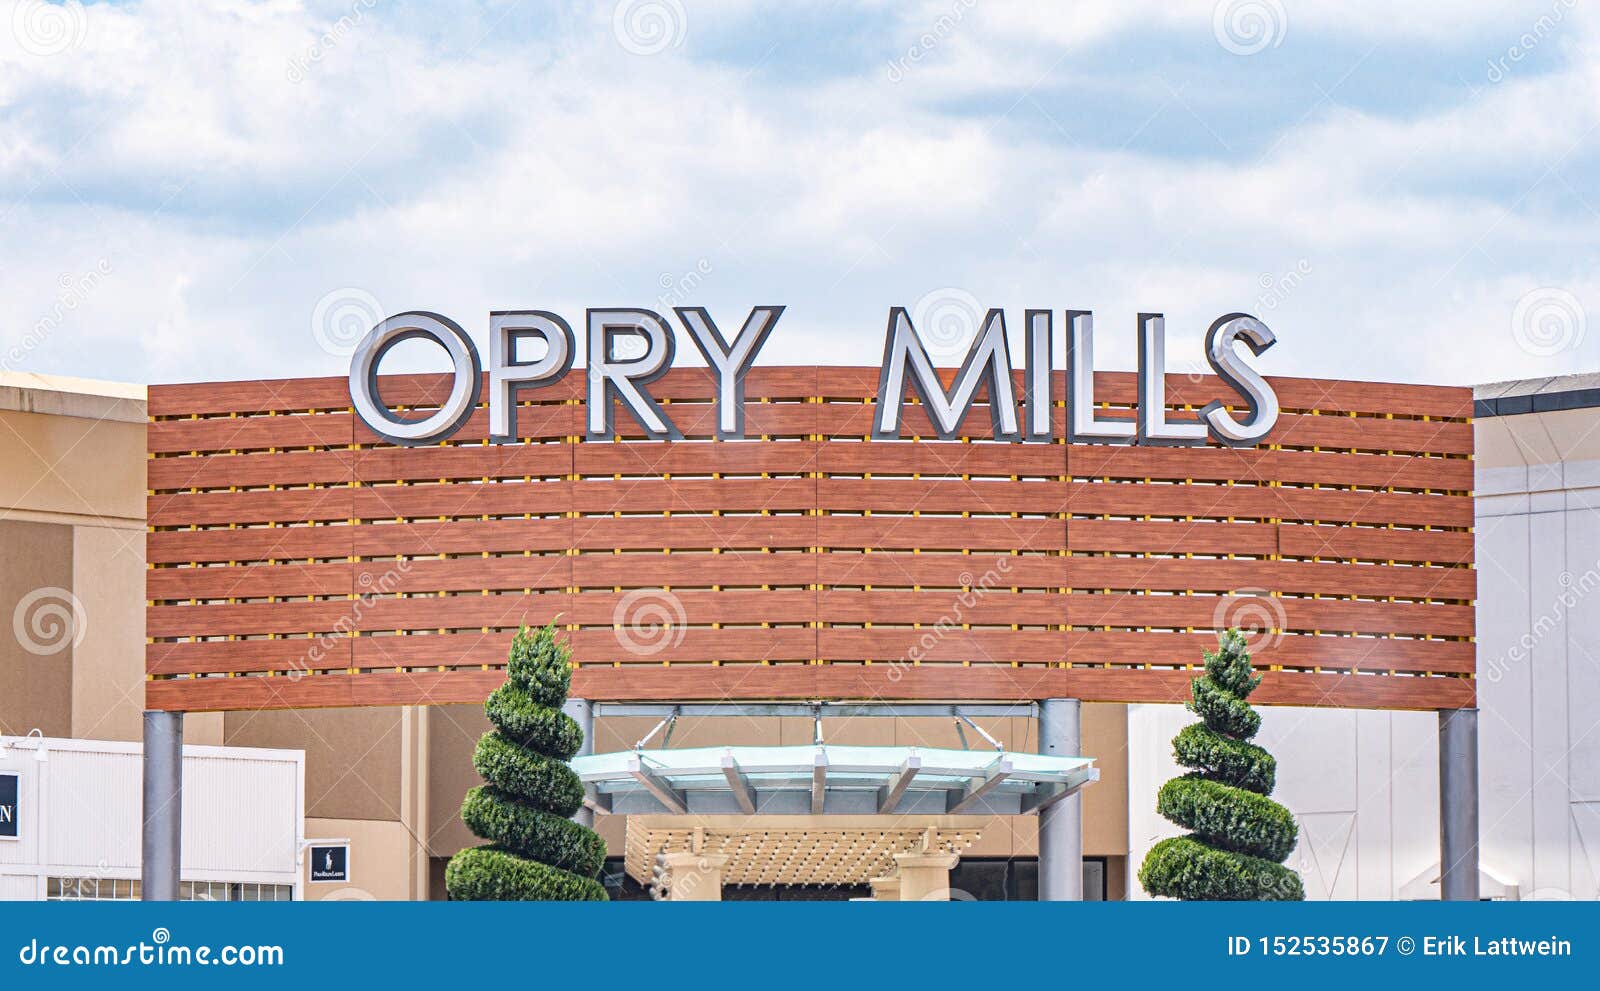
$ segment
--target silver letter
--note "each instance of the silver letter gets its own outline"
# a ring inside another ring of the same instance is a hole
[[[481,364],[473,341],[460,326],[443,316],[425,312],[407,312],[387,318],[366,335],[352,356],[349,379],[353,407],[361,420],[374,432],[390,442],[406,446],[416,446],[446,439],[463,425],[475,409],[481,388]],[[427,338],[439,344],[450,356],[454,379],[450,394],[439,410],[422,419],[404,419],[386,407],[379,395],[378,367],[389,350],[405,340]]]
[[[940,439],[955,439],[960,426],[974,402],[979,385],[987,381],[995,439],[1019,440],[1019,426],[1003,312],[999,309],[990,309],[948,394],[944,390],[924,346],[905,308],[895,306],[891,311],[877,401],[878,413],[873,436],[880,439],[898,439],[908,363],[913,374],[909,382],[920,398]]]
[[[1139,313],[1138,398],[1139,443],[1156,446],[1204,446],[1208,429],[1203,421],[1173,423],[1167,420],[1165,380],[1165,340],[1164,317],[1160,314]]]
[[[1053,397],[1051,388],[1053,371],[1053,318],[1051,310],[1031,309],[1025,311],[1027,364],[1025,383],[1025,404],[1028,422],[1026,441],[1047,443],[1053,440]]]
[[[1137,435],[1134,421],[1102,420],[1096,417],[1094,395],[1093,320],[1092,311],[1068,311],[1067,315],[1070,329],[1069,354],[1069,440],[1073,443],[1132,443]]]
[[[642,388],[670,370],[675,352],[674,336],[662,317],[653,311],[641,309],[592,309],[587,311],[588,351],[588,440],[610,440],[615,436],[611,412],[613,392],[642,424],[648,437],[655,440],[676,439],[679,433],[654,399]],[[619,360],[614,357],[613,339],[616,334],[640,335],[646,340],[646,351],[640,358]]]
[[[718,379],[718,414],[717,437],[721,439],[742,439],[744,430],[744,378],[785,307],[781,306],[754,307],[733,343],[729,345],[705,309],[676,307],[675,312]]]
[[[575,343],[572,329],[560,316],[544,311],[507,311],[490,313],[491,360],[489,374],[490,439],[497,444],[516,440],[516,394],[519,387],[561,379],[570,369],[573,362]],[[532,338],[541,338],[547,347],[544,357],[534,361],[519,361],[516,354],[518,344]]]
[[[1206,340],[1207,359],[1219,376],[1248,402],[1250,411],[1243,424],[1236,421],[1219,401],[1213,401],[1201,410],[1201,417],[1209,426],[1212,436],[1223,444],[1231,446],[1249,446],[1260,442],[1276,425],[1280,409],[1275,392],[1267,382],[1241,359],[1235,348],[1235,342],[1242,340],[1257,357],[1277,342],[1274,333],[1253,315],[1234,313],[1219,318],[1209,329]]]

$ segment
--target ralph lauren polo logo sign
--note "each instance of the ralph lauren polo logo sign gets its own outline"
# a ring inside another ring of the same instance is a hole
[[[0,774],[0,838],[17,838],[19,834],[19,777],[16,773]]]
[[[311,865],[310,880],[314,882],[349,882],[348,861],[348,846],[338,845],[336,846],[311,846],[310,851],[310,861]]]

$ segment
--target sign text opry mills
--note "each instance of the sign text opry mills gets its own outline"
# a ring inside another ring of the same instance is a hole
[[[1068,310],[1067,323],[1068,439],[1074,443],[1204,446],[1210,438],[1225,446],[1246,447],[1259,443],[1276,425],[1280,407],[1272,387],[1242,359],[1239,344],[1258,356],[1277,342],[1273,332],[1255,317],[1240,312],[1224,315],[1211,324],[1204,343],[1205,357],[1216,374],[1242,398],[1249,412],[1239,419],[1217,398],[1201,409],[1197,421],[1168,421],[1165,400],[1165,328],[1162,314],[1138,315],[1138,412],[1136,421],[1099,418],[1095,411],[1092,312]],[[1054,440],[1050,388],[1055,342],[1052,310],[1025,310],[1024,394],[1020,419],[1003,310],[990,308],[950,388],[946,391],[906,308],[893,307],[889,317],[872,435],[879,440],[900,437],[901,402],[907,383],[917,393],[941,440],[955,439],[982,386],[987,386],[995,439],[1046,444]],[[456,322],[438,314],[414,310],[387,318],[366,335],[352,357],[349,379],[354,409],[365,424],[388,441],[409,447],[447,440],[470,417],[482,387],[482,361],[470,337]],[[675,337],[662,315],[647,309],[588,309],[586,440],[614,440],[613,399],[625,405],[652,440],[682,439],[671,418],[650,393],[649,386],[673,367]],[[502,444],[516,440],[516,391],[556,383],[571,370],[576,352],[575,334],[565,319],[546,310],[492,312],[490,316],[489,412],[491,441]],[[730,343],[704,307],[677,307],[673,311],[704,358],[717,384],[717,437],[726,440],[744,438],[744,379],[786,307],[756,306]],[[412,339],[432,340],[447,351],[454,369],[451,391],[438,410],[422,418],[404,418],[380,399],[378,368],[390,348]],[[619,358],[616,345],[623,337],[643,341],[644,354]],[[519,348],[536,340],[546,347],[538,359],[522,359]]]

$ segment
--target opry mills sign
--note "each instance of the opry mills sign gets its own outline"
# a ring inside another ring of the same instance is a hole
[[[1203,347],[1208,364],[1249,410],[1241,419],[1215,399],[1200,411],[1198,420],[1168,421],[1165,400],[1165,328],[1162,314],[1138,315],[1138,401],[1136,421],[1101,418],[1094,407],[1093,314],[1069,309],[1067,342],[1068,440],[1078,443],[1202,446],[1210,439],[1232,447],[1258,444],[1278,420],[1279,405],[1272,387],[1242,359],[1240,343],[1258,356],[1277,341],[1271,330],[1255,317],[1240,313],[1227,314],[1211,324]],[[900,437],[905,386],[916,392],[941,439],[954,439],[984,386],[996,439],[1039,443],[1053,441],[1051,378],[1055,341],[1050,310],[1025,311],[1024,393],[1020,418],[1003,310],[989,310],[951,386],[945,389],[906,308],[890,309],[872,436],[880,440]],[[482,365],[474,342],[458,324],[438,314],[417,311],[388,317],[366,335],[352,357],[349,380],[354,409],[369,428],[393,443],[414,446],[441,442],[463,426],[481,397]],[[586,440],[614,439],[613,399],[635,417],[651,440],[677,439],[682,436],[648,387],[674,365],[675,336],[662,315],[647,309],[588,309]],[[557,382],[572,369],[576,350],[575,332],[559,315],[545,311],[503,311],[490,314],[489,415],[492,442],[515,442],[516,392]],[[716,382],[717,437],[744,439],[744,379],[785,308],[759,305],[730,343],[703,307],[677,307],[673,311],[705,360]],[[436,411],[420,417],[402,417],[380,399],[378,369],[385,355],[402,341],[428,339],[443,347],[453,365],[452,391]],[[624,337],[643,341],[643,354],[621,358],[616,345]],[[543,355],[524,359],[520,346],[542,341]]]

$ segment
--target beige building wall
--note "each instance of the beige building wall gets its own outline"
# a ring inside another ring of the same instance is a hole
[[[13,635],[0,638],[0,733],[23,735],[36,728],[47,736],[129,741],[140,739],[143,686],[143,602],[146,418],[143,387],[0,371],[0,535],[7,567],[0,570],[0,622],[11,624]]]

